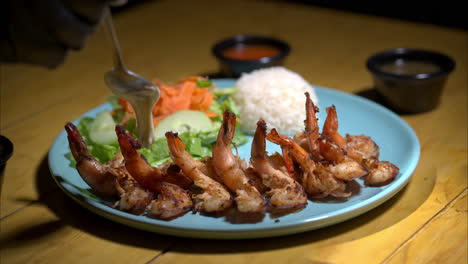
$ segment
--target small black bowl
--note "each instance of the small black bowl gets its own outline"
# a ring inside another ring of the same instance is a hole
[[[0,136],[0,195],[3,183],[4,170],[7,162],[12,155],[13,153],[13,145],[11,141],[7,138],[1,135]]]
[[[223,40],[215,44],[212,49],[213,55],[219,60],[222,74],[228,77],[238,77],[243,73],[247,73],[257,69],[283,65],[284,59],[290,54],[290,46],[285,42],[275,38],[263,36],[247,35],[236,35],[236,36]],[[230,55],[226,52],[231,52],[235,53]]]
[[[376,89],[390,107],[401,113],[419,113],[431,110],[438,106],[442,92],[448,76],[455,69],[455,61],[448,56],[434,51],[404,48],[398,48],[374,54],[367,61],[367,67],[373,77]]]

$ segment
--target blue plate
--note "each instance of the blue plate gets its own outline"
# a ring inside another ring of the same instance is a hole
[[[391,184],[381,187],[365,187],[359,179],[361,189],[359,193],[344,201],[309,201],[306,208],[298,212],[278,217],[274,217],[268,214],[258,222],[242,223],[235,223],[226,217],[215,217],[189,213],[183,216],[170,221],[164,221],[131,214],[114,209],[109,206],[111,202],[96,195],[82,179],[74,168],[69,167],[69,162],[64,156],[69,150],[66,133],[63,129],[56,138],[49,152],[49,165],[54,179],[62,190],[81,205],[93,212],[109,219],[126,225],[145,230],[159,233],[185,237],[224,239],[256,238],[277,236],[297,233],[320,228],[338,223],[357,216],[376,207],[393,196],[406,185],[417,165],[420,153],[420,147],[418,139],[411,127],[397,115],[375,103],[357,96],[326,88],[316,87],[316,92],[319,99],[319,104],[322,109],[333,104],[337,107],[341,134],[364,134],[372,137],[380,147],[381,160],[387,160],[400,167],[400,173]],[[110,104],[102,104],[83,115],[93,117],[101,111],[111,109]],[[232,87],[236,80],[230,79],[219,79],[214,82],[220,88]],[[250,150],[250,142],[238,148],[239,155],[248,161]],[[270,143],[266,146],[270,153],[278,151],[279,147]],[[324,110],[318,114],[322,123],[325,118]]]

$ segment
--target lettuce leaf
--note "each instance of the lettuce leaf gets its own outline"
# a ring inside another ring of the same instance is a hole
[[[196,84],[198,88],[203,88],[208,87],[212,85],[212,81],[210,80],[198,79],[197,82],[197,84]]]
[[[219,129],[222,123],[222,116],[225,110],[229,110],[239,116],[239,111],[231,95],[236,91],[232,88],[224,89],[212,89],[215,97],[209,110],[219,115],[212,117],[213,127],[211,131],[197,132],[190,131],[179,134],[179,136],[184,142],[186,146],[186,151],[198,160],[204,157],[212,155],[212,150],[217,138]],[[88,147],[90,154],[100,162],[106,164],[114,157],[116,153],[120,152],[120,148],[118,144],[97,144],[90,140],[89,134],[90,128],[95,118],[87,117],[83,117],[79,122],[77,126]],[[172,161],[170,157],[166,138],[159,138],[148,148],[142,148],[138,151],[143,155],[150,165],[155,166]],[[122,116],[121,106],[117,101],[118,97],[112,96],[108,100],[113,107],[114,120],[117,122],[121,120]],[[236,145],[241,145],[247,143],[248,139],[237,126],[233,142]],[[136,136],[136,119],[130,119],[125,125],[125,129]],[[70,162],[70,167],[75,167],[76,163],[70,152],[64,155]],[[201,87],[209,83],[200,83]]]

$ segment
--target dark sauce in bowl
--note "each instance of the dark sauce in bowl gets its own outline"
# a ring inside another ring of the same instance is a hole
[[[271,45],[263,44],[241,44],[229,47],[222,51],[222,54],[226,57],[231,59],[244,60],[253,60],[262,58],[267,57],[271,57],[279,55],[281,51],[279,48]]]
[[[384,51],[371,56],[367,61],[367,67],[372,75],[376,89],[388,106],[400,113],[418,113],[432,110],[438,106],[444,86],[448,76],[455,68],[455,61],[447,55],[434,51],[416,49],[398,48],[391,50]]]
[[[385,64],[379,67],[382,72],[400,75],[409,75],[428,74],[438,72],[442,69],[437,65],[433,63],[425,61],[417,61],[398,59],[393,62]]]

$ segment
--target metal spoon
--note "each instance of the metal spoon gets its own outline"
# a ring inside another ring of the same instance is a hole
[[[154,134],[152,112],[154,104],[159,100],[160,94],[160,89],[152,83],[141,76],[128,70],[123,63],[120,47],[114,27],[110,10],[111,9],[107,8],[105,18],[106,27],[110,34],[113,42],[114,60],[114,66],[112,70],[106,73],[104,77],[106,85],[116,95],[130,103],[135,111],[137,122],[138,137],[143,146],[146,147],[150,146],[154,139]]]

